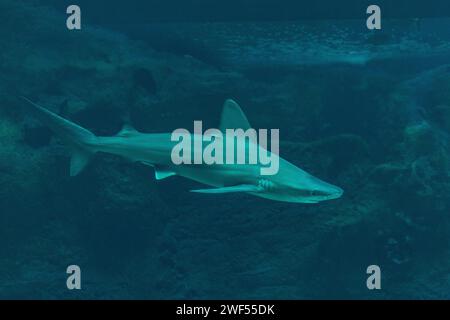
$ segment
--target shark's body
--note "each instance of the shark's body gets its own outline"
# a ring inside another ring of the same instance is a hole
[[[327,183],[313,176],[278,156],[279,164],[279,171],[273,175],[261,175],[261,164],[187,164],[175,165],[171,158],[171,153],[176,142],[172,141],[170,133],[147,134],[139,132],[127,125],[117,136],[109,137],[98,137],[89,131],[26,99],[31,105],[36,116],[47,125],[63,140],[73,148],[71,163],[70,175],[77,175],[86,165],[93,154],[97,152],[103,152],[118,155],[136,162],[141,162],[154,167],[156,179],[162,179],[174,175],[181,176],[214,187],[210,189],[192,190],[196,192],[213,193],[244,192],[257,196],[274,200],[305,203],[316,203],[320,201],[338,198],[344,193],[340,188]],[[227,100],[224,105],[221,122],[221,128],[239,128],[246,129],[250,127],[247,119],[238,105],[233,100]],[[200,135],[192,135],[191,140],[202,139]],[[203,150],[196,150],[192,152],[203,152]]]

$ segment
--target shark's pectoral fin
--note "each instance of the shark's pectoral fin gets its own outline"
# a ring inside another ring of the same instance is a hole
[[[208,189],[203,189],[191,190],[191,192],[202,193],[216,194],[223,193],[247,192],[259,192],[263,190],[263,188],[259,186],[242,184],[242,185],[231,186],[227,187],[223,187]]]
[[[80,149],[75,149],[72,154],[70,166],[70,176],[75,176],[77,175],[85,168],[89,161],[92,154],[88,152]]]
[[[155,177],[157,180],[161,180],[167,178],[171,176],[176,175],[176,173],[167,169],[167,168],[155,166]]]

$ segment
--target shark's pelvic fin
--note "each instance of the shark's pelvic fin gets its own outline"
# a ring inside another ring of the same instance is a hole
[[[247,118],[243,112],[240,107],[234,100],[227,99],[224,104],[221,116],[220,126],[220,130],[224,133],[226,129],[237,129],[239,128],[245,130],[249,129],[251,127]]]
[[[224,187],[208,189],[203,189],[191,190],[191,192],[202,193],[218,194],[225,193],[247,192],[259,192],[263,190],[263,188],[259,186],[242,184],[242,185],[231,186],[229,187]]]
[[[167,178],[171,176],[176,175],[176,173],[167,169],[163,167],[159,167],[155,166],[155,177],[157,180],[161,180]]]

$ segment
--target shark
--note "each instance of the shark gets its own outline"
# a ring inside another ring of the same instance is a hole
[[[99,136],[73,122],[22,96],[31,113],[41,122],[50,128],[59,139],[71,149],[70,170],[70,176],[76,176],[84,169],[96,153],[108,153],[123,157],[133,162],[141,162],[154,168],[156,180],[165,179],[172,176],[181,176],[208,186],[208,188],[191,190],[193,192],[207,194],[243,193],[272,200],[295,203],[313,203],[340,198],[344,191],[339,187],[326,182],[312,175],[277,155],[271,155],[279,157],[279,168],[276,174],[270,175],[261,175],[261,164],[174,164],[171,159],[171,152],[176,142],[172,141],[170,133],[147,133],[139,132],[129,124],[125,124],[123,128],[117,135],[107,137]],[[227,128],[240,128],[245,130],[251,127],[247,118],[239,105],[233,99],[227,99],[223,106],[220,123],[220,130]]]

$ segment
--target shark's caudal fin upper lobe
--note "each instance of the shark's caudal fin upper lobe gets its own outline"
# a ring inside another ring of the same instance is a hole
[[[81,127],[38,105],[25,97],[21,97],[27,102],[30,107],[29,110],[41,121],[45,124],[60,138],[70,146],[72,147],[72,153],[70,169],[70,175],[74,176],[81,172],[88,162],[91,156],[95,151],[96,136],[88,130]]]

